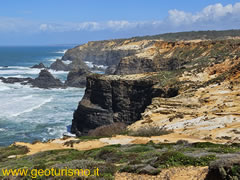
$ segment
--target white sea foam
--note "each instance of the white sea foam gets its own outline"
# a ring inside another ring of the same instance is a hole
[[[93,68],[94,66],[98,68],[102,68],[105,69],[108,67],[103,65],[98,65],[91,63],[93,62],[86,61],[85,62],[89,68]]]
[[[61,56],[57,56],[53,57],[45,59],[46,61],[55,62],[57,58],[58,59],[61,59],[63,57]]]
[[[64,54],[66,53],[68,49],[66,49],[59,51],[55,52],[55,53]]]
[[[0,75],[8,75],[6,76],[15,75],[13,76],[17,75],[38,74],[40,71],[40,69],[36,69],[27,67],[22,67],[12,66],[7,69],[0,70]]]
[[[19,78],[26,78],[22,75],[3,75],[2,77],[6,78],[10,77]]]
[[[93,63],[88,61],[85,61],[85,62],[89,68],[93,68]]]
[[[5,86],[7,85],[0,80],[0,91],[5,91],[11,89],[7,86]]]
[[[0,128],[0,132],[3,132],[7,130],[3,128]]]
[[[20,78],[29,77],[37,77],[37,76],[40,72],[43,69],[38,69],[26,67],[16,67],[15,65],[14,69],[12,65],[10,68],[6,69],[0,70],[0,76],[3,77],[16,77]],[[69,72],[63,71],[61,71],[49,70],[51,74],[56,75],[65,75]]]

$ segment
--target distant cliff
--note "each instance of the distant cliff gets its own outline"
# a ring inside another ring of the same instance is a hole
[[[104,65],[109,66],[113,65],[118,64],[121,58],[131,55],[135,54],[135,50],[133,49],[118,49],[117,47],[121,46],[121,44],[125,41],[119,40],[117,41],[97,41],[89,42],[83,45],[81,45],[67,51],[64,55],[62,59],[65,60],[70,60],[76,63],[76,64],[83,61],[88,61],[93,63],[97,65]]]
[[[217,52],[225,44],[229,45],[233,39],[239,39],[240,35],[240,30],[234,30],[230,31],[204,31],[194,32],[172,33],[152,36],[136,37],[125,39],[98,41],[89,42],[71,49],[66,52],[62,59],[65,60],[72,60],[75,67],[84,67],[84,61],[87,61],[97,65],[101,65],[110,66],[107,70],[107,74],[115,74],[119,75],[124,74],[134,74],[148,72],[156,72],[160,70],[167,70],[184,68],[184,65],[188,63],[192,59],[200,58],[204,56],[213,57],[213,58],[219,55],[213,53]]]

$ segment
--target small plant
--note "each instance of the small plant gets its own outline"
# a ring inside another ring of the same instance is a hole
[[[148,137],[155,136],[159,136],[169,134],[174,132],[172,130],[168,130],[163,127],[150,125],[148,126],[142,127],[135,131],[131,131],[130,130],[129,135],[134,136]]]

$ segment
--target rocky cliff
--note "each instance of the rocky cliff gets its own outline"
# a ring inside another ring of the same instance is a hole
[[[93,129],[97,127],[115,122],[123,122],[127,124],[131,124],[137,120],[141,117],[141,113],[145,110],[146,106],[150,104],[153,97],[157,96],[161,96],[165,97],[173,95],[170,90],[165,90],[158,88],[153,87],[157,82],[152,79],[153,74],[143,74],[123,76],[108,76],[93,74],[87,77],[87,85],[84,97],[79,104],[78,108],[75,112],[72,127],[72,132],[75,133],[80,134],[88,132],[88,130]]]
[[[142,72],[128,65],[139,66],[146,71],[153,71],[150,67],[154,68],[158,72],[153,73],[129,75],[93,75],[88,77],[86,93],[74,115],[72,131],[79,134],[102,125],[109,124],[115,122],[124,122],[128,124],[135,123],[128,128],[134,130],[148,122],[153,125],[163,127],[178,133],[182,133],[203,138],[211,138],[216,141],[222,138],[238,139],[238,129],[234,128],[240,121],[239,114],[240,110],[238,101],[239,93],[239,69],[240,57],[239,50],[240,40],[223,40],[219,41],[167,42],[160,41],[154,43],[155,49],[149,49],[143,53],[141,57],[149,57],[137,63],[138,59],[133,59],[127,56],[128,63],[124,64],[126,68],[130,69],[131,73],[137,73]],[[125,70],[118,74],[126,73]],[[116,72],[120,70],[119,67]],[[146,63],[147,61],[152,63]]]

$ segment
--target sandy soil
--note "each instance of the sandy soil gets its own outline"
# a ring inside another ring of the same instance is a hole
[[[61,139],[56,139],[45,143],[39,142],[35,144],[26,143],[22,142],[16,142],[15,145],[25,146],[29,148],[29,152],[28,155],[34,154],[39,152],[52,150],[65,149],[87,150],[98,148],[108,145],[121,144],[121,145],[132,144],[145,144],[149,142],[150,141],[152,141],[156,143],[162,142],[169,143],[176,142],[179,140],[186,140],[191,143],[196,142],[206,142],[196,137],[186,136],[186,135],[174,133],[174,134],[165,135],[161,136],[156,136],[148,138],[146,137],[139,137],[125,136],[119,135],[115,137],[107,138],[102,138],[98,140],[94,140],[88,141],[76,142],[80,139],[75,138]],[[65,145],[66,142],[72,142],[76,141],[71,148],[70,144],[69,146]]]

